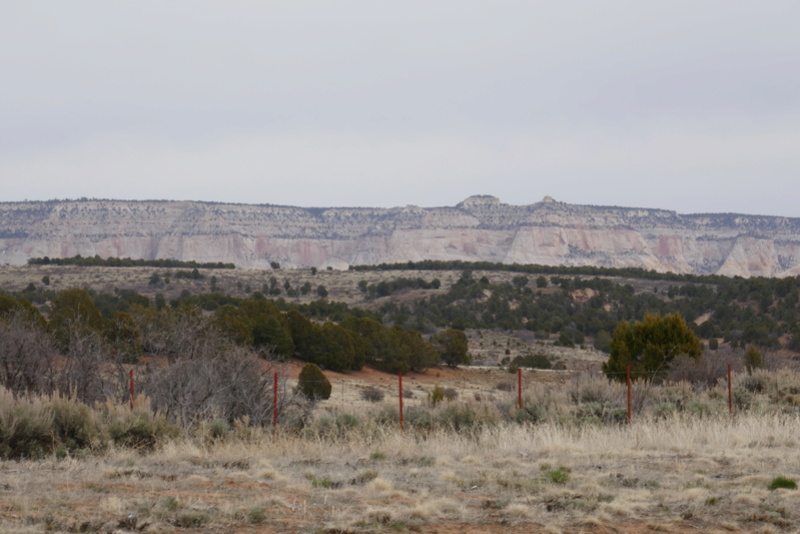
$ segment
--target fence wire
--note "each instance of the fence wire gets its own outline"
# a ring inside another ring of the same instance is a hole
[[[647,412],[665,414],[670,411],[694,411],[702,415],[712,411],[733,415],[732,374],[729,369],[726,378],[715,386],[720,392],[715,393],[718,402],[712,407],[706,407],[704,393],[688,383],[656,384],[655,380],[663,377],[662,372],[631,372],[628,382],[628,372],[550,371],[524,370],[520,369],[492,385],[444,378],[438,381],[427,376],[421,381],[415,376],[387,375],[378,383],[359,382],[345,378],[332,381],[305,381],[315,385],[328,383],[332,387],[328,399],[317,399],[316,407],[327,414],[341,415],[367,411],[372,408],[394,408],[401,423],[408,411],[423,408],[435,409],[444,406],[475,406],[483,404],[501,406],[508,410],[541,411],[559,400],[563,405],[559,408],[580,418],[593,417],[606,422],[629,422]],[[297,391],[298,379],[286,381],[289,388]]]

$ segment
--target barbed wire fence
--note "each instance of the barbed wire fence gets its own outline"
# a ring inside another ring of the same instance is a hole
[[[545,371],[552,375],[565,377],[558,383],[543,383],[537,380],[538,371],[518,369],[512,376],[513,380],[502,380],[492,387],[471,384],[469,388],[462,388],[469,396],[460,395],[455,387],[446,387],[426,381],[425,386],[413,377],[411,387],[408,378],[402,374],[388,375],[380,384],[358,383],[345,378],[326,382],[331,385],[330,398],[317,400],[317,406],[332,414],[351,414],[359,402],[386,407],[393,406],[396,412],[399,429],[404,430],[408,409],[422,406],[433,407],[440,401],[450,403],[463,402],[501,401],[520,411],[537,401],[537,394],[545,390],[550,391],[556,388],[566,388],[568,397],[575,404],[591,405],[599,400],[624,407],[624,414],[617,414],[616,421],[630,424],[644,411],[647,403],[651,402],[652,380],[660,375],[656,373],[639,372],[633,373],[629,366],[624,373],[606,373],[598,371]],[[273,408],[271,424],[276,432],[283,423],[282,414],[288,402],[299,395],[297,379],[289,379],[275,372],[272,396]],[[728,364],[723,384],[727,393],[726,406],[729,418],[734,416],[733,371]],[[610,394],[606,393],[599,399],[592,387],[600,383],[612,383]],[[616,385],[608,379],[615,376],[621,378]],[[306,381],[307,383],[322,384],[323,381]]]

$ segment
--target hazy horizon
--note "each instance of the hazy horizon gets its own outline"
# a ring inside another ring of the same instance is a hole
[[[536,203],[546,195],[570,204],[664,209],[681,213],[734,213],[800,217],[795,198],[800,197],[800,59],[800,4],[786,0],[753,3],[727,0],[656,2],[637,1],[562,3],[495,1],[373,3],[363,0],[284,2],[236,0],[222,4],[209,0],[110,2],[97,0],[13,2],[1,0],[0,46],[0,200],[69,198],[174,199],[313,207],[452,206],[473,194],[489,194],[515,206]]]
[[[100,202],[104,201],[113,202],[172,202],[179,203],[183,202],[213,204],[284,207],[306,209],[395,209],[409,207],[417,207],[425,209],[446,208],[454,208],[463,201],[473,196],[495,196],[486,194],[475,194],[448,205],[434,205],[412,204],[389,206],[345,205],[306,205],[251,202],[234,202],[183,198],[179,199],[153,198],[132,199],[91,197],[12,200],[8,201],[0,200],[0,204],[5,203],[37,203],[60,202]],[[796,218],[800,217],[744,212],[721,211],[717,212],[684,212],[669,209],[643,206],[633,206],[614,204],[580,204],[562,201],[558,199],[551,199],[556,202],[576,206],[584,206],[596,208],[623,209],[637,210],[638,209],[675,212],[679,215],[738,215],[767,217]],[[526,206],[541,203],[543,199],[531,203],[519,204],[505,201],[499,197],[500,204],[515,206]]]

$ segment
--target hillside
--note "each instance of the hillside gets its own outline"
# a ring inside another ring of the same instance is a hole
[[[781,277],[800,274],[800,219],[730,214],[683,215],[670,211],[632,208],[571,205],[546,197],[542,202],[522,206],[506,204],[491,196],[473,196],[453,207],[343,208],[311,208],[176,201],[86,200],[0,203],[0,264],[20,265],[33,257],[128,257],[136,259],[169,259],[232,263],[241,268],[268,268],[273,261],[287,268],[328,267],[344,269],[350,266],[425,260],[464,261],[577,266],[632,267],[663,272]]]

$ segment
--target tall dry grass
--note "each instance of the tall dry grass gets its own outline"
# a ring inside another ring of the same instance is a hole
[[[685,382],[640,390],[641,408],[631,425],[600,417],[586,405],[612,410],[620,403],[621,385],[586,378],[558,387],[529,388],[526,410],[541,406],[540,420],[518,422],[511,399],[443,401],[433,408],[421,401],[415,409],[428,412],[427,424],[400,431],[390,415],[392,403],[377,408],[371,403],[337,412],[321,411],[301,424],[273,429],[211,420],[173,434],[157,432],[148,418],[157,418],[143,400],[132,415],[127,408],[104,405],[90,408],[62,398],[21,400],[0,392],[1,439],[26,426],[11,420],[21,414],[48,427],[53,442],[56,428],[72,428],[63,435],[76,436],[77,430],[62,421],[91,422],[101,444],[92,448],[68,447],[40,451],[38,461],[21,456],[0,462],[0,530],[57,531],[123,530],[196,531],[243,529],[254,531],[365,532],[429,531],[446,526],[474,532],[541,531],[561,532],[614,530],[622,532],[649,530],[668,532],[703,531],[792,532],[800,529],[800,491],[788,489],[769,490],[774,477],[800,478],[800,418],[792,401],[798,377],[792,372],[741,375],[733,386],[744,399],[731,419],[722,385],[699,389]],[[123,432],[157,437],[151,448],[126,446]],[[690,409],[691,402],[709,404],[708,411]]]
[[[792,532],[800,526],[798,491],[768,489],[769,483],[776,476],[796,477],[800,470],[800,417],[778,413],[768,416],[741,414],[732,420],[726,417],[699,418],[680,414],[623,425],[568,426],[552,422],[534,425],[502,424],[467,433],[441,429],[422,434],[385,427],[379,431],[322,436],[251,429],[219,439],[206,433],[166,440],[156,451],[142,453],[126,447],[109,447],[91,457],[0,463],[7,492],[1,497],[15,512],[0,519],[0,530],[27,525],[35,530],[80,531],[81,524],[102,531],[130,517],[156,531],[179,529],[202,531],[248,527],[251,531],[358,532],[428,531],[446,525],[470,525],[482,532],[506,532],[510,528],[559,532],[612,528],[626,532],[622,525],[666,532],[692,530]]]

